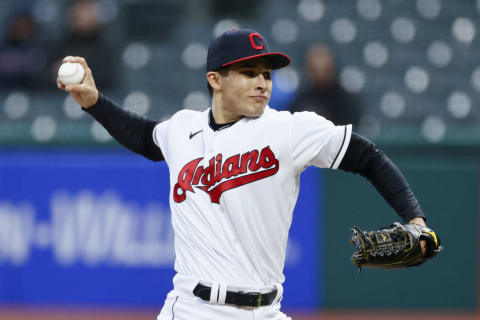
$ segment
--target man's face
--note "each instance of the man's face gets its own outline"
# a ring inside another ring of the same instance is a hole
[[[229,114],[232,121],[237,120],[243,117],[257,117],[262,114],[270,98],[272,89],[271,70],[269,62],[263,58],[259,58],[236,63],[231,65],[227,76],[222,76],[220,84],[221,88],[222,108],[225,113]]]

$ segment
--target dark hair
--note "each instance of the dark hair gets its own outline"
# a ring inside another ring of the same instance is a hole
[[[228,75],[229,68],[227,67],[223,67],[219,69],[213,71],[220,73],[220,75],[225,77],[226,76]],[[212,96],[213,98],[213,89],[207,79],[207,88],[209,92],[211,98]]]

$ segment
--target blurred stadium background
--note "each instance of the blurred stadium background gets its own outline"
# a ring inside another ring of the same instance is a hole
[[[361,116],[355,129],[380,145],[405,173],[429,218],[429,223],[440,233],[447,249],[439,258],[417,269],[385,272],[365,270],[359,275],[349,261],[352,248],[347,241],[353,223],[367,229],[387,224],[397,217],[363,178],[331,171],[309,170],[303,175],[302,195],[294,217],[286,269],[285,310],[299,319],[357,319],[361,316],[371,319],[479,319],[479,247],[480,79],[480,1],[406,0],[256,0],[231,1],[213,0],[98,0],[73,12],[73,1],[49,0],[1,0],[0,5],[0,213],[0,319],[60,318],[117,319],[152,319],[158,313],[171,286],[173,257],[168,205],[168,173],[164,164],[153,164],[121,149],[70,97],[56,89],[55,74],[59,59],[67,54],[87,56],[100,90],[129,109],[156,119],[165,119],[182,108],[204,110],[210,103],[203,74],[209,39],[231,28],[253,28],[266,36],[272,49],[287,52],[293,59],[291,66],[275,73],[271,106],[288,110],[307,83],[304,67],[306,49],[313,43],[320,43],[332,49],[341,86],[361,107]]]

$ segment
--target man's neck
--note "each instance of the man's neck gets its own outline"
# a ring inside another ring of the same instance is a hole
[[[212,103],[212,113],[216,124],[223,124],[235,122],[244,117],[227,110],[222,106],[224,106],[223,102],[218,99],[214,99]]]

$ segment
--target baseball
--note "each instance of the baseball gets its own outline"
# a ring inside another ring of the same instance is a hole
[[[66,62],[61,65],[58,71],[58,80],[64,84],[65,85],[67,85],[78,84],[82,82],[85,74],[84,70],[81,64],[79,63],[74,63]]]

